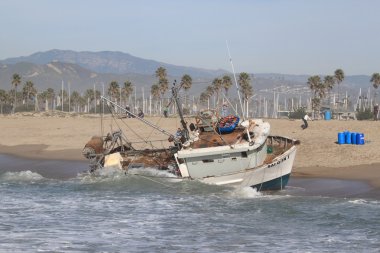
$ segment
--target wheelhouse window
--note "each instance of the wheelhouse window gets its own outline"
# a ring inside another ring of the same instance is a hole
[[[201,161],[204,163],[211,163],[215,161],[212,159],[205,159]]]

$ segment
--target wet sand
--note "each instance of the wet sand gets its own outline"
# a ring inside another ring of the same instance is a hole
[[[342,121],[334,120],[326,121],[322,120],[309,122],[309,127],[303,131],[300,126],[303,123],[299,120],[277,119],[270,119],[271,135],[284,135],[302,141],[298,148],[292,176],[303,179],[320,179],[343,180],[355,180],[369,183],[374,189],[380,189],[380,121]],[[166,140],[167,136],[146,126],[135,119],[127,119],[127,125],[120,121],[114,123],[110,117],[91,116],[71,115],[59,113],[49,115],[35,114],[19,114],[8,116],[0,116],[0,153],[41,160],[53,160],[86,161],[81,152],[84,145],[93,135],[101,135],[103,126],[103,134],[109,131],[111,124],[114,131],[120,128],[129,128],[130,133],[129,137],[131,141],[139,139],[133,132],[150,140]],[[365,145],[336,145],[338,131],[364,132],[366,142]],[[180,125],[179,121],[174,118],[151,117],[145,119],[162,127],[173,134]],[[161,144],[168,145],[165,141]],[[187,121],[192,122],[193,118]]]

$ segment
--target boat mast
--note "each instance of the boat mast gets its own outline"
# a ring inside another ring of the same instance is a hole
[[[239,100],[241,108],[242,116],[243,120],[245,120],[244,115],[244,111],[241,98],[240,91],[240,90],[238,86],[236,77],[233,62],[232,64],[232,59],[229,48],[228,42],[226,39],[226,42],[229,58],[231,65],[233,73],[234,80],[235,82],[235,86],[237,90]]]
[[[109,103],[125,112],[126,112],[133,116],[137,119],[148,125],[153,128],[168,136],[174,136],[171,133],[144,119],[135,114],[128,110],[127,110],[116,103],[103,96],[101,96],[101,99],[104,100]]]
[[[178,113],[180,117],[182,126],[185,131],[185,136],[186,140],[189,140],[189,131],[187,127],[187,125],[184,119],[182,109],[180,105],[178,96],[178,92],[182,85],[178,88],[177,86],[176,88],[176,81],[175,79],[173,85],[172,90],[172,94],[174,99],[177,106]]]

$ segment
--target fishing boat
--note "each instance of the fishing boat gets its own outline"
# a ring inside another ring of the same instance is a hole
[[[209,184],[256,188],[258,191],[275,190],[281,190],[287,185],[292,169],[299,141],[288,137],[270,135],[270,124],[260,119],[242,119],[234,115],[220,117],[216,110],[205,110],[198,113],[194,123],[188,124],[184,118],[180,106],[178,95],[179,87],[172,85],[172,98],[176,105],[182,127],[175,135],[169,132],[123,108],[105,97],[101,99],[115,109],[131,115],[136,119],[168,136],[169,147],[139,149],[128,139],[122,130],[115,131],[104,136],[95,136],[86,144],[83,150],[83,155],[90,160],[90,171],[94,172],[114,168],[128,173],[135,168],[146,168],[166,171],[170,173],[170,178],[175,178],[181,180],[196,180]]]

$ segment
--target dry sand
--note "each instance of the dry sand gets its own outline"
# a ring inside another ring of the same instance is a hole
[[[301,141],[297,151],[293,176],[362,180],[365,180],[375,187],[380,189],[380,121],[344,121],[332,120],[326,121],[322,120],[309,122],[309,128],[301,130],[301,120],[271,119],[271,135],[284,135]],[[108,117],[92,116],[71,115],[59,113],[54,113],[49,115],[25,113],[7,116],[0,116],[0,153],[39,159],[48,159],[85,160],[81,154],[82,149],[87,141],[94,135],[102,135],[101,126],[108,131],[112,122],[113,130],[117,130],[118,126]],[[365,145],[336,145],[338,132],[345,130],[364,133],[366,141]],[[127,119],[128,124],[134,132],[151,140],[166,139],[168,138],[157,131],[151,129],[135,119]],[[146,119],[153,123],[158,124],[173,134],[180,125],[176,118],[151,117]],[[123,128],[128,126],[118,120],[119,127]],[[130,135],[130,139],[137,139],[136,135]],[[188,119],[189,123],[194,120]]]

